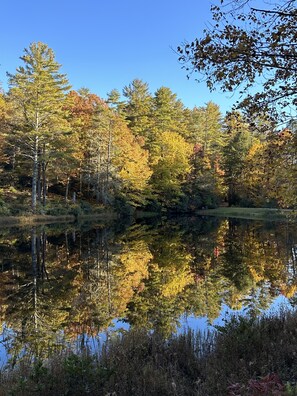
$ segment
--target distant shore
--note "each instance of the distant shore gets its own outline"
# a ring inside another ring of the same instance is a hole
[[[296,210],[288,209],[262,208],[257,208],[235,207],[220,207],[213,209],[205,209],[196,211],[196,214],[201,215],[209,216],[230,217],[245,219],[266,220],[278,220],[291,219],[296,220],[297,212]]]

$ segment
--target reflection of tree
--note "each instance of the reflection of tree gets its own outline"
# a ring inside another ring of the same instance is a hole
[[[116,312],[120,313],[125,311],[127,305],[133,297],[136,292],[141,292],[144,287],[144,282],[148,275],[148,265],[152,257],[151,253],[146,242],[143,240],[138,240],[134,241],[129,241],[124,244],[121,251],[118,256],[118,264],[115,269],[114,274],[117,287],[115,293],[114,305]]]
[[[152,257],[148,270],[148,275],[144,282],[144,288],[135,294],[128,306],[127,317],[128,321],[135,326],[144,326],[151,329],[157,329],[167,334],[174,330],[180,316],[184,311],[187,303],[186,298],[186,289],[192,284],[194,279],[192,274],[190,265],[192,257],[188,250],[186,245],[182,242],[182,232],[177,228],[172,231],[171,227],[167,228],[163,226],[162,230],[155,231],[153,238],[149,236],[149,246]]]
[[[214,319],[218,316],[223,303],[234,309],[243,309],[253,315],[268,307],[274,297],[282,293],[296,303],[296,227],[283,224],[265,226],[260,223],[235,220],[209,221],[189,220],[185,223],[180,219],[163,224],[147,225],[132,224],[124,233],[122,228],[118,234],[106,229],[84,230],[71,230],[33,229],[14,236],[7,233],[0,235],[0,246],[3,253],[0,263],[0,314],[11,342],[7,344],[9,350],[15,357],[25,350],[42,357],[66,340],[75,340],[79,334],[95,335],[109,327],[115,318],[123,318],[133,326],[160,330],[166,335],[175,330],[181,315],[187,313]]]
[[[285,227],[279,223],[277,229],[272,230],[266,229],[256,223],[244,223],[236,221],[229,221],[228,229],[226,233],[225,242],[225,251],[221,258],[221,274],[225,277],[232,281],[233,289],[229,289],[226,295],[226,303],[234,308],[240,308],[233,303],[238,301],[251,312],[257,313],[262,309],[266,309],[269,305],[274,297],[281,292],[284,294],[292,292],[293,287],[296,283],[296,279],[293,280],[289,270],[289,262],[287,254],[287,249],[286,240],[281,238],[276,230],[280,230],[285,231]]]
[[[81,264],[77,271],[74,285],[76,289],[76,294],[71,303],[71,307],[69,317],[69,324],[67,330],[73,336],[77,335],[81,333],[96,334],[102,328],[106,328],[114,316],[111,307],[111,273],[113,264],[108,243],[108,234],[104,231],[96,230],[95,235],[87,235],[83,243],[84,249],[80,248],[80,256]]]
[[[228,226],[225,236],[225,249],[224,253],[221,258],[222,265],[221,268],[221,272],[223,276],[231,280],[233,285],[235,286],[237,290],[242,291],[248,290],[251,285],[251,278],[249,275],[247,266],[245,264],[245,257],[247,252],[244,244],[238,234],[242,230],[238,226],[236,221],[230,220]]]
[[[59,270],[54,263],[48,261],[46,266],[47,241],[45,232],[38,232],[33,228],[31,234],[31,253],[27,253],[23,258],[24,259],[23,268],[18,269],[13,280],[14,282],[12,293],[7,296],[7,308],[5,314],[5,321],[15,331],[12,351],[15,359],[23,349],[30,349],[36,357],[48,352],[48,348],[56,345],[57,337],[56,332],[61,328],[61,324],[65,321],[68,312],[64,310],[64,304],[67,304],[67,297],[69,290],[66,284],[66,280],[59,276]]]
[[[219,227],[205,233],[202,228],[196,233],[192,231],[187,239],[189,248],[193,254],[195,281],[196,285],[189,290],[189,310],[196,315],[206,315],[210,320],[218,316],[222,303],[227,304],[230,308],[247,310],[251,314],[258,314],[260,310],[267,309],[273,298],[280,293],[289,296],[293,295],[296,289],[297,280],[295,274],[295,261],[291,250],[294,245],[294,228],[288,233],[288,227],[280,223],[275,226],[268,228],[259,223],[242,221],[229,219],[220,223]]]

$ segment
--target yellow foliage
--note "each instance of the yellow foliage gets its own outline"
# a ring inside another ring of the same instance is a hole
[[[288,285],[284,285],[282,289],[282,292],[285,297],[289,299],[290,298],[292,298],[295,294],[297,289],[297,285],[295,284],[292,284]]]
[[[132,298],[136,290],[143,289],[143,280],[148,278],[148,265],[152,257],[152,255],[145,241],[139,240],[141,241],[134,241],[126,246],[125,247],[119,256],[119,265],[115,270],[114,274],[117,281],[114,302],[116,312],[122,313],[125,309],[127,304]]]
[[[181,187],[181,185],[191,170],[190,161],[190,157],[192,154],[192,146],[188,143],[185,140],[182,136],[175,132],[163,132],[160,136],[158,141],[156,142],[158,146],[158,154],[156,154],[153,161],[154,165],[153,167],[154,173],[152,177],[152,184],[157,192],[164,197],[170,200],[174,197],[175,194],[179,194]]]
[[[263,272],[258,273],[260,272],[256,271],[259,269],[257,267],[257,269],[251,266],[249,266],[249,271],[254,281],[257,283],[265,279],[263,275]],[[261,269],[263,269],[262,267]]]
[[[141,191],[146,188],[148,181],[152,174],[152,171],[148,165],[149,157],[149,152],[142,148],[140,143],[127,127],[127,126],[122,123],[118,122],[115,128],[115,137],[114,141],[115,145],[115,150],[113,162],[118,169],[118,173],[123,182],[127,185],[127,187],[133,190]]]
[[[183,291],[185,287],[191,284],[194,284],[194,278],[188,266],[185,267],[177,268],[172,271],[172,268],[169,273],[165,272],[168,278],[167,282],[162,286],[162,295],[165,297],[173,297],[177,295]]]
[[[184,138],[176,132],[164,132],[160,135],[160,139],[159,143],[160,147],[160,151],[159,160],[164,161],[169,165],[175,166],[176,172],[179,173],[186,173],[190,171],[189,159],[192,154],[192,145],[186,142]]]

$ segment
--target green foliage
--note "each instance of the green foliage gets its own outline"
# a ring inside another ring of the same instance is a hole
[[[296,396],[297,394],[297,386],[294,384],[290,384],[290,382],[287,382],[285,386],[285,392],[286,396]]]
[[[77,395],[82,394],[86,394],[91,388],[93,382],[95,382],[96,368],[94,365],[95,361],[94,357],[93,357],[87,353],[82,353],[81,355],[71,354],[65,358],[63,364],[65,372],[65,379],[69,390],[69,394],[73,393]]]
[[[277,206],[291,208],[297,206],[296,181],[296,142],[294,121],[288,122],[288,128],[275,133],[273,121],[267,112],[248,118],[239,112],[229,112],[223,120],[218,106],[211,102],[199,108],[187,109],[169,87],[161,87],[151,95],[148,84],[137,78],[123,89],[123,101],[118,90],[111,91],[106,102],[85,88],[70,93],[66,75],[60,73],[60,65],[56,62],[54,53],[45,43],[32,43],[21,58],[24,64],[17,69],[15,74],[9,74],[9,94],[0,93],[0,159],[1,185],[5,190],[13,184],[17,191],[12,202],[8,196],[3,195],[0,213],[16,215],[30,212],[28,199],[23,199],[24,193],[31,189],[31,208],[34,213],[58,215],[92,213],[91,206],[115,207],[117,212],[132,214],[135,207],[160,212],[193,212],[202,208],[213,208],[224,204],[257,207],[272,207]],[[61,201],[61,195],[67,205],[53,204],[50,193],[56,194],[55,201]]]
[[[0,215],[6,216],[10,214],[10,209],[6,202],[1,198],[0,199]]]
[[[245,158],[252,143],[252,136],[249,132],[249,125],[242,117],[240,113],[231,113],[226,116],[225,125],[226,131],[229,135],[223,150],[223,162],[222,167],[224,171],[224,182],[227,188],[227,198],[229,205],[235,205],[240,203],[241,193],[241,185],[242,175],[245,165]]]
[[[47,205],[45,209],[45,214],[55,216],[62,216],[70,214],[70,210],[71,210],[69,206],[65,204],[55,204],[53,205]]]
[[[204,155],[215,157],[220,154],[222,146],[224,145],[223,139],[222,126],[222,117],[219,106],[212,102],[208,102],[205,107],[194,108],[193,111],[189,114],[190,118],[188,128],[190,133],[189,137],[194,144],[198,145],[202,148]]]
[[[150,139],[151,119],[151,115],[152,97],[149,91],[148,84],[139,79],[134,79],[129,85],[124,87],[123,94],[127,101],[124,108],[124,113],[126,118],[128,122],[128,126],[135,135],[145,137],[146,139]]]
[[[78,203],[69,203],[61,202],[63,203],[53,202],[54,203],[48,204],[45,208],[45,214],[54,216],[75,215],[73,216],[78,217],[81,215],[95,213],[95,208],[88,202],[86,201],[82,201]]]
[[[55,158],[60,157],[56,154],[65,148],[64,133],[67,129],[66,113],[63,104],[66,92],[70,88],[66,76],[59,72],[60,66],[55,60],[54,52],[44,43],[39,42],[37,43],[32,43],[29,48],[24,50],[24,54],[21,58],[25,65],[18,67],[15,74],[9,74],[9,100],[14,110],[14,116],[12,119],[12,128],[10,137],[10,141],[13,146],[15,151],[18,148],[19,153],[32,161],[32,209],[36,212],[37,201],[41,201],[41,194],[38,194],[38,183],[43,183],[43,199],[45,202],[46,196],[46,169],[50,160],[55,152]]]
[[[113,206],[116,212],[123,216],[132,216],[134,211],[134,208],[124,195],[119,195],[115,197],[114,201]]]

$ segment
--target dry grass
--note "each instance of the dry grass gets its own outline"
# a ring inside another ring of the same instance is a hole
[[[24,360],[13,370],[3,370],[1,374],[0,395],[14,395],[21,396],[38,395],[42,396],[57,395],[112,395],[116,396],[161,395],[231,396],[258,395],[297,395],[296,387],[297,377],[297,313],[283,312],[278,315],[265,317],[260,319],[242,318],[234,318],[216,332],[204,335],[190,331],[165,340],[161,335],[140,330],[130,331],[124,334],[114,336],[106,341],[95,354],[85,349],[78,354],[66,352],[57,354],[46,361],[37,360],[33,363]]]

